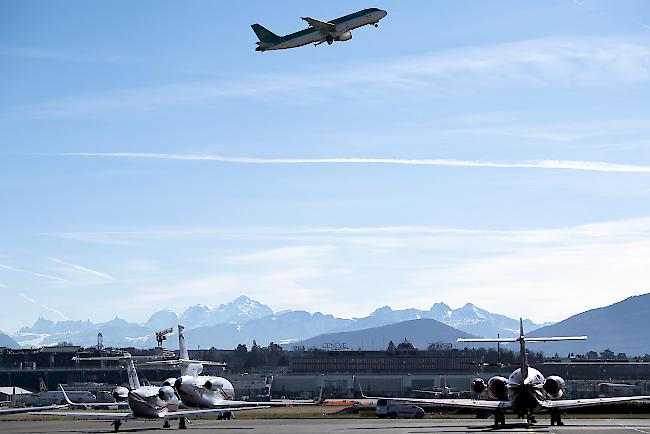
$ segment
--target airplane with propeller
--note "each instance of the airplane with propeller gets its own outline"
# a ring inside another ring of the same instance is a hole
[[[525,418],[528,427],[537,422],[533,414],[537,411],[549,411],[551,425],[562,426],[561,412],[568,409],[622,402],[650,400],[650,396],[633,396],[580,399],[562,399],[566,389],[564,379],[554,374],[545,378],[539,370],[529,366],[526,349],[526,343],[586,340],[587,336],[547,337],[525,337],[522,320],[521,319],[519,338],[481,338],[457,339],[461,343],[518,343],[520,347],[520,366],[511,373],[508,378],[497,376],[490,378],[487,383],[481,378],[473,379],[471,386],[473,392],[480,394],[487,390],[488,399],[461,399],[368,397],[361,393],[364,398],[407,402],[415,404],[424,404],[448,407],[464,408],[494,412],[494,428],[505,427],[505,412],[512,411],[521,418]]]

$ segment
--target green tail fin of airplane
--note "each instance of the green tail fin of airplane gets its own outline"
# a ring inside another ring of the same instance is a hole
[[[280,42],[282,38],[262,26],[258,24],[254,24],[251,26],[258,38],[261,42],[272,43]]]

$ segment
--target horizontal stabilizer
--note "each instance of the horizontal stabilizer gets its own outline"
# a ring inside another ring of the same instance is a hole
[[[586,340],[589,338],[586,336],[566,336],[562,337],[537,337],[525,338],[526,342],[546,342],[567,341],[579,341]]]
[[[587,336],[564,336],[562,337],[525,337],[522,339],[526,342],[546,342],[569,341],[578,341],[587,340]],[[512,343],[519,342],[521,338],[459,338],[456,342],[463,343]]]

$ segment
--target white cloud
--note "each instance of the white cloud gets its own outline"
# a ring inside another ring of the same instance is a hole
[[[0,288],[7,289],[8,289],[8,286],[2,283],[0,283]]]
[[[637,293],[649,292],[650,270],[646,263],[650,253],[650,218],[636,219],[580,225],[556,229],[504,230],[451,229],[413,226],[356,228],[306,228],[286,231],[276,242],[291,242],[293,235],[324,244],[307,244],[252,251],[248,253],[227,256],[214,267],[204,267],[200,273],[186,273],[187,280],[181,275],[134,291],[138,301],[168,303],[185,306],[192,303],[213,303],[245,293],[277,309],[295,308],[332,313],[350,317],[367,313],[382,305],[398,308],[414,307],[427,308],[434,302],[443,301],[455,307],[471,302],[488,309],[515,317],[522,315],[540,321],[558,320],[586,309],[606,305]],[[271,229],[264,228],[265,237]],[[246,231],[254,234],[255,228]]]
[[[100,95],[62,99],[24,108],[13,115],[41,118],[75,116],[108,111],[146,109],[226,98],[247,98],[274,95],[289,95],[298,91],[303,99],[313,92],[326,97],[330,89],[336,89],[339,96],[342,89],[352,87],[370,92],[397,90],[432,96],[457,92],[467,92],[478,87],[523,84],[538,86],[590,86],[604,84],[646,81],[650,79],[650,66],[647,61],[650,48],[644,39],[574,37],[570,38],[549,38],[474,47],[466,47],[407,58],[395,59],[378,64],[348,65],[345,71],[335,74],[304,70],[300,75],[282,74],[244,77],[227,81],[209,81],[173,84],[163,86],[131,89]]]
[[[49,259],[53,262],[58,264],[63,265],[77,271],[88,274],[108,280],[115,280],[113,277],[105,273],[85,267],[80,265],[67,262],[56,258],[50,257]]]
[[[239,263],[253,263],[276,264],[288,264],[303,263],[317,261],[330,254],[335,250],[335,246],[323,245],[305,245],[301,246],[292,246],[260,251],[252,253],[234,256],[225,259],[224,262]]]
[[[65,153],[58,155],[65,156],[124,158],[155,159],[189,161],[211,161],[224,163],[249,164],[293,165],[310,164],[357,164],[430,166],[482,168],[525,169],[567,170],[602,172],[635,173],[650,173],[650,166],[588,161],[560,160],[549,160],[514,162],[501,162],[470,160],[436,159],[408,159],[386,158],[270,158],[230,157],[215,155],[200,155],[149,153]]]

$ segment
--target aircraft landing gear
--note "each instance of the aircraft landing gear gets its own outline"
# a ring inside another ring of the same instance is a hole
[[[526,422],[527,428],[530,428],[536,421],[532,413],[532,410],[528,410],[527,414],[526,415]]]
[[[505,427],[505,415],[504,413],[499,411],[494,413],[494,428],[497,429],[501,426],[501,428]]]
[[[374,25],[375,28],[378,28],[378,24],[376,22]]]
[[[550,414],[551,418],[551,426],[555,425],[559,426],[563,426],[564,424],[561,419],[561,414],[558,412],[554,412]]]
[[[186,421],[185,417],[180,417],[179,422],[179,429],[183,429],[181,430],[187,429],[186,422]]]
[[[170,420],[165,420],[163,426],[163,428],[169,428],[171,427],[169,421]]]
[[[328,45],[332,45],[334,41],[333,36],[330,34],[329,33],[326,37],[326,41]]]
[[[112,423],[114,430],[114,432],[118,432],[120,427],[122,423],[120,420],[114,420]]]

